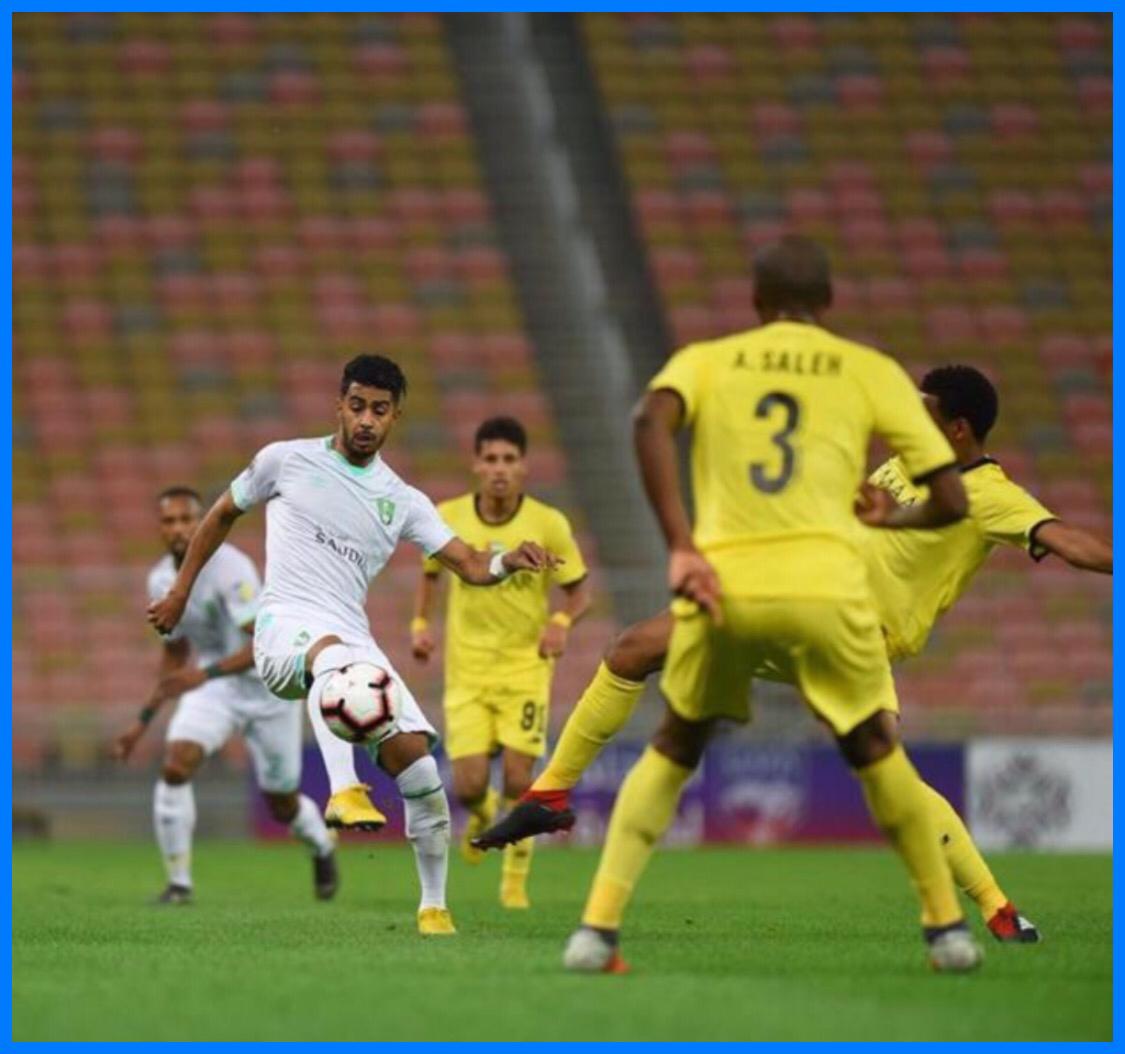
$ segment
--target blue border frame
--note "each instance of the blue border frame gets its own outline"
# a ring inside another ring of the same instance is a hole
[[[24,3],[9,11],[0,64],[6,145],[0,182],[0,211],[2,215],[4,252],[3,261],[8,322],[2,333],[4,382],[0,387],[0,401],[10,424],[2,439],[6,453],[1,466],[5,476],[3,530],[11,554],[12,410],[12,220],[11,209],[12,107],[12,15],[63,9],[69,12],[103,11],[112,6],[115,11],[218,12],[233,9],[210,1],[180,5],[127,3],[109,4],[85,1],[62,4]],[[705,10],[815,13],[926,12],[1053,13],[1115,13],[1111,3],[1093,3],[1071,8],[1062,5],[998,0],[985,4],[956,0],[937,6],[910,2],[859,2],[847,8],[822,0],[801,4],[781,0],[772,4],[710,4]],[[2,878],[5,888],[4,962],[11,977],[12,895],[11,873],[12,853],[11,802],[12,746],[10,736],[3,740],[3,751],[9,778],[0,790],[0,810],[7,863]],[[1121,275],[1125,266],[1125,250],[1117,236],[1122,227],[1122,180],[1115,168],[1113,213],[1114,311],[1113,329],[1115,349],[1125,334],[1125,325],[1119,320]],[[592,5],[583,10],[632,11],[681,11],[686,5],[657,2],[645,4]],[[256,13],[278,11],[303,11],[314,5],[248,2],[236,6],[241,11]],[[3,625],[10,641],[12,616],[11,560],[5,569],[7,587],[2,608]],[[1125,22],[1113,21],[1114,91],[1119,87],[1116,59],[1125,40]],[[557,4],[537,3],[491,6],[488,11],[559,11]],[[334,12],[361,12],[375,10],[400,11],[409,7],[382,7],[345,2],[329,5]],[[1123,823],[1119,807],[1120,769],[1114,764],[1115,841],[1120,837]],[[1118,468],[1122,445],[1120,432],[1115,428],[1113,442],[1115,495],[1120,489],[1123,474]],[[471,4],[440,2],[416,9],[435,12],[475,11]],[[4,1043],[11,1036],[12,998],[10,984],[4,986]],[[1125,127],[1125,106],[1117,106],[1114,113],[1113,138],[1115,155]],[[1125,948],[1125,938],[1119,916],[1114,915],[1114,958]],[[417,1044],[386,1044],[391,1047],[444,1049],[452,1043],[421,1043]],[[986,1045],[927,1043],[915,1046],[963,1050]],[[1115,971],[1113,993],[1115,1022],[1121,996],[1120,972]],[[1119,420],[1124,404],[1115,385],[1113,396],[1114,416]],[[1114,893],[1119,887],[1122,867],[1115,856],[1113,868]],[[1120,528],[1114,500],[1114,541],[1119,543],[1125,530]],[[552,1043],[543,1045],[558,1048],[588,1049],[588,1044]],[[824,1044],[814,1043],[807,1046],[834,1046],[865,1049],[866,1043]],[[4,698],[9,728],[12,716],[11,688]],[[1115,668],[1113,680],[1114,692],[1125,677]],[[87,1045],[104,1049],[116,1048],[117,1043],[97,1042]],[[1115,615],[1121,589],[1114,584],[1113,594]],[[756,1049],[787,1046],[779,1043],[754,1044]],[[1121,639],[1115,617],[1114,652]],[[1043,1046],[1062,1047],[1073,1044],[1054,1043]],[[37,1044],[50,1049],[64,1044]],[[233,1043],[216,1046],[242,1047]],[[201,1049],[204,1044],[187,1043]],[[488,1047],[484,1043],[466,1046]],[[327,1048],[328,1044],[307,1044]]]
[[[4,376],[0,389],[4,415],[10,423],[3,435],[5,452],[1,469],[6,478],[3,488],[3,511],[2,520],[7,550],[11,555],[12,477],[12,382],[12,214],[11,210],[12,166],[12,46],[11,20],[9,16],[7,32],[2,41],[3,53],[0,57],[0,94],[5,111],[3,131],[8,144],[2,158],[3,171],[0,175],[0,218],[3,224],[3,279],[8,323],[3,330],[5,352],[1,357]],[[11,976],[12,954],[12,824],[11,801],[12,743],[10,735],[2,740],[8,777],[0,791],[0,821],[3,825],[7,864],[2,879],[5,885],[3,954],[7,974]],[[10,559],[3,572],[7,578],[2,613],[5,638],[11,640],[12,602],[12,567]],[[12,1010],[11,990],[9,985],[4,998],[5,1036],[11,1036]],[[11,730],[12,708],[11,680],[5,697],[6,727]]]
[[[1125,324],[1122,320],[1123,299],[1121,293],[1125,251],[1121,234],[1125,209],[1122,200],[1125,183],[1115,163],[1113,175],[1113,211],[1112,218],[1113,240],[1113,363],[1115,376],[1118,360],[1116,350],[1125,334]],[[1114,382],[1113,391],[1113,412],[1115,423],[1113,431],[1114,545],[1119,545],[1125,532],[1121,525],[1116,498],[1125,475],[1120,468],[1123,445],[1121,430],[1115,426],[1121,422],[1125,400]],[[1122,775],[1125,767],[1117,765],[1119,758],[1115,750],[1113,771],[1114,785],[1114,843],[1119,842],[1125,825],[1121,815]],[[1112,34],[1113,82],[1115,101],[1122,82],[1118,75],[1118,60],[1125,44],[1125,20],[1114,17]],[[1125,131],[1125,110],[1116,104],[1113,117],[1113,151],[1115,162]],[[1122,590],[1113,580],[1113,650],[1116,657],[1123,637],[1117,616]],[[1122,960],[1122,952],[1125,947],[1125,937],[1120,918],[1114,911],[1113,942],[1115,968]],[[1121,1019],[1122,987],[1119,969],[1115,969],[1113,981],[1113,1007],[1114,1027]],[[1121,886],[1122,868],[1121,859],[1115,853],[1112,866],[1114,901]],[[1112,683],[1115,696],[1125,677],[1115,662]]]

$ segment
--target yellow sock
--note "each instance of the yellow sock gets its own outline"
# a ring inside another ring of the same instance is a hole
[[[482,830],[490,826],[496,816],[499,794],[494,788],[489,787],[483,797],[477,801],[466,806],[468,812],[475,823]]]
[[[531,788],[538,791],[562,790],[573,788],[604,746],[627,722],[643,690],[643,682],[632,681],[615,675],[603,661],[569,717],[547,766]]]
[[[612,814],[600,863],[587,902],[583,918],[583,924],[605,929],[617,929],[633,890],[655,847],[674,817],[682,789],[692,774],[691,770],[674,763],[649,746],[623,782]]]
[[[510,844],[503,850],[501,873],[501,900],[506,906],[523,907],[528,905],[526,887],[534,845],[534,838],[526,838],[518,842]],[[515,799],[504,798],[503,809],[507,813],[515,804]]]
[[[993,874],[977,848],[963,821],[948,801],[932,787],[925,785],[929,807],[942,849],[956,884],[972,898],[986,921],[1008,902],[1008,898],[1000,888]]]
[[[948,864],[939,844],[926,788],[901,746],[896,746],[891,754],[877,762],[857,771],[871,813],[905,863],[922,904],[922,925],[928,927],[941,927],[957,922],[963,917]]]

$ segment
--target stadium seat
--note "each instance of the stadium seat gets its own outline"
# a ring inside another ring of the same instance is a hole
[[[270,17],[219,13],[178,16],[174,34],[133,15],[46,16],[51,32],[16,36],[28,59],[14,71],[15,128],[27,146],[13,156],[14,282],[20,294],[13,324],[17,346],[28,350],[18,370],[13,532],[17,611],[23,611],[25,582],[49,568],[76,583],[91,571],[112,576],[103,591],[124,615],[99,627],[57,685],[94,706],[118,708],[126,680],[110,674],[126,649],[144,650],[150,640],[139,615],[144,567],[159,554],[150,502],[168,481],[186,481],[210,493],[267,441],[328,428],[342,359],[376,343],[405,362],[411,379],[410,427],[428,436],[427,446],[398,455],[419,485],[450,488],[450,466],[462,471],[465,451],[442,421],[434,376],[458,360],[482,380],[483,401],[461,412],[464,430],[503,399],[531,419],[543,488],[554,494],[565,481],[565,462],[541,398],[526,339],[513,323],[511,278],[499,244],[439,19],[415,15]],[[704,196],[692,199],[692,217],[714,223],[727,204]],[[56,605],[37,614],[36,633],[64,628]],[[466,334],[470,352],[451,355],[441,333]],[[704,49],[697,57],[701,77],[722,59]],[[25,671],[14,680],[19,708],[28,679]],[[78,383],[77,393],[66,404],[57,396]]]
[[[810,15],[726,16],[726,33],[712,37],[690,16],[601,15],[584,18],[596,74],[611,112],[629,117],[615,128],[640,228],[676,342],[718,335],[751,323],[748,265],[755,248],[790,229],[809,233],[830,246],[837,271],[834,325],[930,365],[951,357],[987,366],[1001,384],[1000,458],[1014,477],[1035,486],[1090,472],[1089,489],[1057,494],[1059,504],[1088,517],[1107,510],[1105,486],[1093,474],[1109,450],[1107,401],[1096,403],[1097,387],[1112,375],[1107,258],[1112,167],[1090,150],[1108,150],[1109,53],[1104,21],[1076,16],[1013,18],[998,15],[841,18]],[[1028,703],[1056,685],[1028,652],[1018,683],[985,671],[983,658],[952,634],[933,645],[938,659],[963,659],[977,674],[971,700],[992,707]],[[728,256],[716,235],[685,210],[685,193],[705,193],[709,215],[718,218],[726,197],[745,250]],[[903,683],[940,707],[964,685],[956,680],[913,676],[907,666]],[[659,79],[660,106],[652,106],[655,50],[666,66],[694,71],[694,80]],[[1002,570],[1021,590],[1046,579],[1025,559]],[[721,106],[702,103],[699,86],[708,66],[712,92],[721,84]],[[1053,591],[1079,590],[1073,579],[1047,574]],[[650,151],[649,140],[664,144],[663,160]],[[992,613],[976,624],[1007,624]],[[972,593],[961,604],[974,616]],[[1078,687],[1067,701],[1089,698]]]

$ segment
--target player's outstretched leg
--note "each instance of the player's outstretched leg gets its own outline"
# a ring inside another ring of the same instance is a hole
[[[331,900],[340,886],[333,839],[315,803],[307,796],[296,792],[286,793],[264,793],[272,817],[276,820],[287,825],[294,837],[308,846],[312,852],[314,896],[321,900]]]
[[[897,739],[897,722],[889,711],[880,711],[837,740],[841,750],[860,780],[871,814],[906,865],[921,902],[923,934],[929,948],[929,961],[936,971],[965,972],[979,967],[983,954],[965,923],[949,867],[941,850],[926,788]]]
[[[167,884],[154,903],[164,905],[186,905],[192,903],[191,851],[196,809],[191,779],[203,759],[204,751],[200,744],[186,740],[177,740],[167,743],[161,776],[155,787],[153,803],[155,836],[165,865]]]
[[[587,901],[580,928],[570,937],[564,952],[564,966],[572,971],[619,973],[627,969],[618,950],[618,935],[623,915],[634,888],[655,848],[674,818],[683,789],[700,759],[710,731],[709,723],[687,722],[668,708],[663,722],[652,742],[622,784],[613,811],[601,860]]]
[[[628,721],[642,693],[645,679],[662,667],[672,627],[671,615],[665,613],[627,627],[612,643],[589,686],[585,690],[568,719],[546,768],[510,812],[472,842],[480,849],[500,848],[536,835],[569,830],[575,819],[569,805],[569,793],[604,747]]]
[[[956,884],[974,900],[989,930],[997,940],[1006,943],[1038,943],[1042,938],[1036,926],[1019,912],[1003,891],[974,842],[965,824],[950,803],[935,788],[925,785],[929,804],[942,848]]]
[[[457,932],[446,904],[446,885],[451,824],[448,804],[436,763],[428,751],[429,743],[426,735],[417,731],[394,734],[375,748],[380,764],[394,778],[404,801],[406,835],[413,846],[421,890],[418,918],[419,933],[429,936],[453,935]]]
[[[330,637],[317,642],[307,654],[313,658],[307,665],[314,675],[307,700],[308,717],[330,782],[330,797],[325,809],[325,819],[328,827],[376,832],[386,824],[386,817],[371,802],[366,784],[361,783],[355,768],[354,747],[333,734],[326,724],[320,709],[320,700],[326,682],[331,673],[354,660],[352,649],[340,643],[338,638]]]

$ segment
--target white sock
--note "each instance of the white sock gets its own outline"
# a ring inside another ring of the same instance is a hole
[[[340,650],[350,655],[350,650],[336,644],[325,649],[317,658],[314,665],[315,680],[307,698],[307,709],[310,722],[330,783],[330,794],[335,794],[360,782],[355,768],[354,747],[331,732],[320,711],[320,701],[326,681],[334,669],[347,662],[347,657],[339,665],[330,665],[330,660],[322,661],[326,654]]]
[[[326,856],[333,851],[334,845],[321,813],[314,802],[308,796],[301,794],[298,800],[298,810],[289,827],[291,834],[311,848],[316,856]]]
[[[421,888],[420,908],[446,907],[446,882],[450,836],[450,814],[448,804],[436,763],[428,754],[413,763],[396,777],[396,783],[404,800],[405,822],[406,833],[413,846]]]
[[[192,836],[196,818],[196,810],[193,789],[190,782],[177,785],[171,785],[160,779],[156,784],[154,794],[154,824],[156,839],[161,851],[169,883],[187,887],[191,887],[191,852]]]

